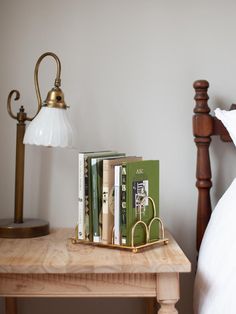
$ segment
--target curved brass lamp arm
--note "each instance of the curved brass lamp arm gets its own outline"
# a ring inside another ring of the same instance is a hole
[[[35,66],[34,77],[35,88],[38,102],[38,109],[34,117],[32,118],[28,118],[29,120],[33,120],[40,110],[42,106],[42,100],[40,91],[39,87],[38,76],[38,72],[41,61],[46,57],[49,56],[53,57],[56,62],[57,66],[57,70],[56,77],[54,84],[55,87],[60,87],[61,81],[60,77],[61,75],[61,64],[59,59],[56,54],[55,54],[51,52],[47,52],[42,55],[39,58]]]
[[[17,120],[17,115],[14,115],[12,111],[11,106],[12,97],[15,93],[15,97],[14,100],[19,100],[20,98],[20,92],[17,90],[13,90],[9,93],[7,101],[7,109],[9,114],[12,118]]]

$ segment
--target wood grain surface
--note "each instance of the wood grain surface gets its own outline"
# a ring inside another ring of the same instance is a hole
[[[95,247],[79,244],[73,245],[70,240],[73,235],[73,229],[55,229],[47,236],[38,238],[24,239],[0,239],[0,274],[69,274],[75,274],[88,273],[92,274],[107,273],[143,273],[189,272],[191,268],[190,263],[171,235],[166,231],[166,236],[170,240],[168,245],[161,245],[139,253],[135,253],[125,251]]]

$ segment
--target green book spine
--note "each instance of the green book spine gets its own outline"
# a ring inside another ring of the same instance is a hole
[[[84,163],[84,209],[85,213],[84,216],[84,221],[85,227],[84,225],[85,235],[85,240],[89,241],[90,239],[90,219],[89,200],[89,190],[88,167],[88,158],[89,157],[85,156]]]
[[[98,196],[98,191],[97,172],[97,168],[96,159],[92,159],[91,162],[91,186],[92,184],[91,193],[91,201],[93,216],[93,242],[100,242],[99,222],[98,211],[98,206],[99,201]]]
[[[92,158],[104,156],[110,156],[116,154],[116,151],[99,151],[97,152],[91,152],[86,154],[85,167],[85,218],[86,216],[85,225],[85,229],[86,239],[89,239],[89,241],[93,241],[93,220],[92,199],[92,177],[91,160]]]
[[[126,245],[127,243],[127,239],[126,224],[127,220],[126,213],[127,210],[126,205],[126,200],[127,196],[126,189],[127,178],[126,173],[126,167],[125,163],[122,167],[121,174],[121,206],[120,221],[121,239],[121,243],[122,245]]]
[[[84,194],[85,204],[85,239],[91,241],[93,240],[93,226],[92,207],[92,203],[91,205],[92,199],[92,191],[91,186],[92,188],[91,179],[91,158],[98,156],[104,155],[114,154],[114,151],[100,151],[96,152],[88,152],[84,153],[85,157],[84,162],[84,183],[85,185],[84,190],[85,196]]]
[[[159,161],[155,160],[146,160],[137,162],[127,163],[124,167],[126,174],[126,193],[124,194],[126,198],[125,202],[126,204],[126,218],[125,223],[126,235],[124,232],[124,236],[126,236],[126,245],[131,246],[131,232],[133,226],[139,219],[139,212],[138,208],[139,196],[141,194],[145,194],[153,199],[155,203],[156,207],[156,213],[159,217]],[[145,205],[141,212],[141,217],[144,222],[148,225],[153,217],[153,209],[150,200],[146,197]],[[142,244],[146,242],[146,234],[145,229],[142,225],[138,225],[135,230],[134,237],[134,244],[137,245]],[[158,238],[159,232],[159,225],[156,221],[152,226],[150,234],[150,240]]]
[[[123,157],[107,160],[103,160],[103,164],[102,183],[102,192],[103,196],[102,207],[102,242],[105,244],[112,243],[112,239],[114,223],[114,182],[115,166],[121,165],[124,163],[134,161],[142,160],[141,157],[132,156]]]
[[[101,242],[102,228],[102,187],[103,165],[103,160],[106,159],[116,159],[116,158],[125,156],[125,154],[123,153],[113,153],[111,154],[106,156],[102,156],[94,158],[91,158],[91,163],[90,172],[91,184],[90,188],[91,192],[91,200],[92,218],[92,222],[93,242]]]

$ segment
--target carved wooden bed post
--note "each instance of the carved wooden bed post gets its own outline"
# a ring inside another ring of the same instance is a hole
[[[194,109],[193,124],[193,133],[195,138],[195,142],[197,146],[197,160],[196,179],[197,177],[196,185],[198,189],[198,201],[197,224],[197,249],[199,252],[200,245],[206,228],[211,215],[211,211],[210,190],[212,186],[211,177],[211,168],[209,154],[209,147],[211,140],[211,136],[213,133],[214,122],[214,118],[209,114],[210,110],[207,102],[209,98],[207,93],[209,85],[208,81],[203,80],[199,80],[194,82],[193,86],[196,92],[195,97],[196,105]]]

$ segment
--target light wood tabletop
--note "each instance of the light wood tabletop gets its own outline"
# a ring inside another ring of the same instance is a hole
[[[73,235],[73,229],[55,229],[47,236],[28,239],[0,239],[0,296],[9,297],[8,301],[14,297],[59,297],[107,297],[111,296],[124,297],[155,297],[161,305],[159,313],[176,313],[175,304],[179,298],[179,273],[191,271],[191,264],[169,232],[164,235],[170,240],[167,245],[156,246],[139,253],[135,253],[127,251],[90,246],[81,244],[72,244],[70,239]]]

